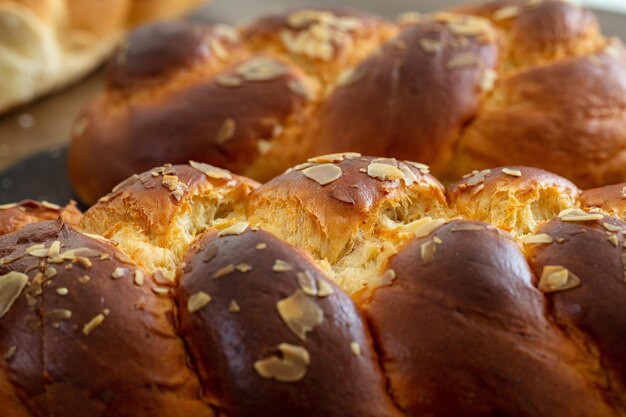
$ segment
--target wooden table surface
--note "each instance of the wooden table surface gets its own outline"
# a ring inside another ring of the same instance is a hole
[[[0,117],[0,170],[35,152],[67,143],[71,125],[79,110],[100,87],[102,80],[102,70],[100,69],[78,84],[63,91],[49,96]],[[361,9],[389,18],[393,17],[402,12],[412,10],[424,12],[440,9],[464,2],[456,0],[296,0],[216,0],[199,10],[195,15],[205,20],[232,23],[249,21],[260,14],[304,5],[335,6],[343,6]],[[626,39],[626,15],[598,13],[604,33]]]

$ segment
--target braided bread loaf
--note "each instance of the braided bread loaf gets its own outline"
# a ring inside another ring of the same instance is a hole
[[[90,204],[124,178],[164,162],[185,163],[190,159],[207,162],[264,182],[311,155],[349,151],[411,159],[428,163],[442,180],[457,179],[462,173],[493,166],[514,164],[536,166],[559,173],[585,188],[626,181],[626,64],[623,45],[617,40],[607,40],[599,32],[595,17],[588,11],[569,2],[552,0],[499,0],[485,5],[419,17],[407,14],[394,23],[364,13],[321,10],[301,10],[263,18],[239,29],[185,22],[146,27],[134,32],[109,66],[105,89],[84,111],[75,124],[69,159],[70,177],[81,199]]]
[[[349,154],[319,156],[262,185],[204,163],[158,167],[124,181],[85,213],[76,228],[62,220],[36,222],[0,237],[0,417],[59,416],[291,416],[503,416],[626,416],[626,343],[624,221],[624,184],[582,192],[568,180],[537,168],[512,167],[475,171],[446,191],[423,164]]]

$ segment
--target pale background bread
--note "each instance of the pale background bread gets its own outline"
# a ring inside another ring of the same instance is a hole
[[[33,0],[29,1],[1,0],[0,5],[0,72],[2,76],[0,83],[0,112],[25,103],[42,95],[61,88],[82,77],[105,59],[128,28],[149,21],[178,16],[197,4],[200,0],[180,0],[170,1],[148,0]]]

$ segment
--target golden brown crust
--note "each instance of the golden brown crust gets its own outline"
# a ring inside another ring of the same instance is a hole
[[[533,245],[529,249],[528,258],[536,277],[541,277],[545,266],[555,265],[563,267],[580,279],[579,285],[573,288],[548,294],[550,312],[567,332],[579,338],[582,344],[589,346],[589,355],[593,355],[596,348],[601,357],[607,390],[622,407],[626,406],[626,396],[623,391],[626,381],[626,359],[623,353],[626,348],[626,336],[622,330],[626,324],[626,317],[623,313],[622,303],[626,296],[624,239],[622,231],[626,229],[626,223],[606,215],[602,220],[577,223],[570,223],[558,220],[547,223],[539,229],[540,233],[548,234],[554,239],[554,243]]]
[[[505,62],[505,70],[512,70],[544,63],[548,61],[591,51],[601,45],[602,41],[597,22],[592,12],[572,2],[560,1],[495,0],[481,5],[461,7],[456,11],[477,15],[489,19],[502,30],[506,38],[505,53],[503,57]]]
[[[464,132],[456,157],[449,169],[457,175],[469,169],[481,169],[506,163],[542,167],[570,179],[580,187],[585,187],[618,182],[624,179],[623,168],[626,154],[623,150],[626,133],[626,73],[623,69],[626,65],[624,50],[621,44],[612,44],[595,54],[585,55],[518,72],[500,81],[498,90],[486,101],[477,117]]]
[[[220,60],[211,46],[213,42],[218,42],[228,55],[239,43],[234,29],[235,38],[227,37],[214,26],[201,25],[197,23],[179,22],[165,22],[141,27],[132,32],[111,60],[106,73],[107,87],[118,92],[122,91],[130,95],[133,91],[156,86],[166,78],[175,73],[190,71],[201,64],[209,66],[218,64]]]
[[[179,24],[172,38],[164,35],[157,55],[137,56],[128,68],[140,69],[132,79],[133,88],[120,95],[111,84],[85,110],[76,125],[70,156],[70,174],[80,198],[92,203],[109,185],[167,159],[178,164],[194,157],[264,181],[317,153],[352,151],[417,160],[433,165],[433,172],[449,182],[472,170],[510,164],[538,166],[564,176],[583,188],[624,181],[626,122],[626,61],[622,43],[603,37],[591,11],[561,0],[499,0],[482,5],[459,8],[456,13],[436,13],[408,21],[390,22],[362,13],[320,9],[298,9],[264,18],[240,28],[242,43],[221,41],[216,49],[210,39],[193,33],[194,24]],[[232,66],[260,54],[279,61],[290,69],[288,78],[251,87],[232,76]],[[145,28],[131,38],[129,50],[145,51],[159,35],[167,26]],[[235,133],[233,139],[219,147],[213,143],[219,131]],[[176,49],[168,39],[187,39],[188,48]],[[112,163],[97,155],[109,155],[109,148],[119,161]],[[300,102],[289,93],[308,98]]]
[[[32,200],[25,200],[18,203],[5,205],[0,208],[0,235],[12,232],[18,230],[31,223],[48,220],[54,220],[61,218],[70,225],[75,226],[81,221],[82,214],[78,209],[73,201],[64,207],[54,204],[46,202],[40,202]]]
[[[348,296],[326,278],[309,257],[267,232],[248,230],[240,234],[220,237],[212,231],[198,241],[195,248],[188,256],[177,297],[180,312],[182,333],[199,367],[205,395],[210,403],[227,415],[248,416],[268,415],[275,416],[399,416],[386,393],[384,378],[379,369],[369,334],[358,311]],[[275,354],[280,343],[286,343],[306,349],[311,359],[299,379],[292,382],[279,382],[262,376],[255,369],[255,363]],[[301,338],[289,328],[277,312],[278,303],[297,293],[313,306],[320,318]],[[314,283],[322,281],[333,293],[322,296],[306,295],[296,276],[305,271]],[[210,296],[210,303],[191,313],[187,308],[190,298],[202,291]],[[218,276],[228,265],[242,269]],[[276,262],[284,261],[290,270],[277,269]],[[353,351],[358,344],[358,355]]]
[[[409,415],[457,416],[461,409],[464,416],[504,415],[509,416],[531,416],[616,415],[603,402],[594,374],[600,364],[577,351],[576,347],[545,314],[546,305],[540,292],[533,287],[531,271],[513,239],[503,236],[494,228],[479,222],[452,221],[424,238],[412,240],[389,264],[397,276],[390,286],[378,289],[364,308],[381,355],[394,399]],[[423,248],[429,241],[437,247],[432,256],[425,258]]]
[[[23,402],[43,415],[60,415],[69,416],[100,415],[177,416],[181,413],[202,416],[213,416],[212,410],[198,398],[198,380],[188,367],[183,343],[175,333],[174,305],[168,298],[153,292],[160,284],[148,274],[135,266],[111,245],[81,234],[62,222],[39,222],[0,238],[1,256],[4,260],[0,273],[3,277],[10,271],[28,274],[29,285],[0,320],[0,350],[6,357],[3,368],[17,388]],[[143,278],[138,286],[137,275]],[[42,245],[40,249],[31,245]]]
[[[168,102],[157,106],[151,103],[137,103],[122,111],[116,112],[109,118],[96,117],[106,100],[96,101],[86,112],[90,121],[80,136],[76,137],[70,149],[69,173],[81,197],[90,202],[105,194],[121,178],[149,169],[166,159],[172,163],[185,163],[190,160],[198,160],[239,172],[243,171],[257,159],[265,157],[260,153],[259,142],[272,140],[281,134],[277,131],[289,117],[303,112],[307,103],[306,99],[292,91],[293,85],[306,85],[306,81],[301,73],[270,57],[256,56],[224,71],[221,75],[233,77],[238,70],[250,62],[273,67],[276,75],[263,80],[246,81],[240,86],[235,88],[223,86],[218,79],[206,80],[169,97]],[[190,119],[196,120],[191,123],[181,121]],[[176,137],[176,147],[171,141]],[[178,146],[179,141],[184,142],[184,146]]]
[[[626,193],[625,191],[626,183],[617,184],[593,189],[585,190],[580,196],[579,201],[581,206],[587,208],[599,208],[624,220],[626,208]]]
[[[473,118],[478,108],[482,77],[494,68],[497,58],[497,51],[492,32],[486,31],[470,37],[461,36],[443,23],[428,20],[407,28],[375,54],[355,67],[350,78],[335,89],[321,105],[304,140],[311,148],[310,153],[315,154],[342,151],[353,151],[376,155],[392,155],[429,164],[437,171],[447,164],[462,127]]]
[[[507,167],[473,173],[445,191],[424,164],[349,154],[323,155],[293,168],[263,186],[206,164],[158,167],[124,181],[85,214],[77,232],[62,221],[34,223],[0,237],[0,398],[10,417],[106,415],[169,416],[260,415],[459,416],[509,416],[523,417],[620,416],[626,409],[622,299],[625,294],[623,243],[626,224],[589,207],[572,182],[537,168]],[[484,223],[454,219],[459,216],[483,218],[510,230],[511,234]],[[617,190],[598,190],[599,201],[611,201]],[[78,246],[90,248],[88,252],[60,255]]]

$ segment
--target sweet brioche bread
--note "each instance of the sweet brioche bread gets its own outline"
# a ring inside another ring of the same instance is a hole
[[[272,15],[235,29],[223,25],[201,26],[197,23],[164,24],[140,28],[110,62],[104,90],[86,107],[75,123],[69,157],[69,176],[81,199],[90,204],[124,178],[165,162],[182,163],[197,159],[264,182],[313,155],[350,151],[422,161],[444,182],[454,181],[467,172],[508,165],[536,166],[554,172],[587,189],[626,180],[624,168],[626,131],[626,62],[622,42],[602,36],[593,14],[579,5],[559,0],[500,0],[422,16],[407,14],[392,22],[363,13],[337,10],[303,9]]]
[[[41,0],[22,1],[16,0],[0,0],[0,72],[3,76],[0,82],[0,112],[29,101],[37,97],[65,86],[83,76],[103,61],[112,51],[128,27],[149,21],[176,16],[188,10],[199,1],[195,0],[178,0],[174,1],[152,0]]]
[[[314,157],[263,185],[207,164],[165,165],[128,178],[86,212],[75,227],[62,219],[37,221],[0,237],[0,416],[102,415],[113,416],[427,416],[626,416],[626,365],[623,302],[626,295],[624,240],[625,226],[614,191],[625,184],[582,192],[568,180],[546,171],[518,166],[475,171],[445,190],[422,163],[348,153]]]

